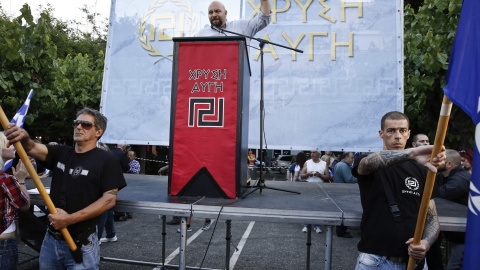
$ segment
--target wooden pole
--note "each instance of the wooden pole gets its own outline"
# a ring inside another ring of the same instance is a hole
[[[20,142],[17,142],[13,144],[15,148],[22,161],[26,167],[28,172],[46,205],[51,214],[56,214],[57,211],[49,195],[46,191],[44,186],[37,174],[24,149]],[[66,228],[60,230],[70,249],[72,253],[77,251],[77,247],[70,234]],[[0,121],[5,131],[8,130],[9,121],[3,110],[3,109],[0,105]]]
[[[429,170],[428,170],[426,182],[421,203],[417,220],[416,227],[414,235],[413,245],[419,245],[422,238],[423,233],[426,219],[427,212],[430,201],[433,188],[434,187],[436,174]],[[448,125],[448,123],[452,106],[452,102],[445,96],[444,96],[440,113],[440,115],[436,133],[433,150],[431,155],[430,162],[433,162],[433,160],[442,149]],[[416,260],[410,256],[407,269],[412,270],[415,268]]]

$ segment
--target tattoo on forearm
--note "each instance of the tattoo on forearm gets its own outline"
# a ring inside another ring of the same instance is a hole
[[[115,190],[112,190],[108,191],[108,194],[115,195],[119,194],[117,193],[119,192]]]
[[[369,174],[369,173],[379,169],[384,169],[389,167],[400,162],[406,161],[410,159],[408,154],[402,150],[390,150],[388,151],[383,151],[371,154],[363,159],[362,160],[360,165],[361,167],[361,171],[365,174]]]
[[[430,246],[431,246],[438,237],[438,236],[440,232],[440,227],[437,213],[436,209],[435,204],[434,202],[430,202],[427,212],[425,226],[422,240],[423,239],[429,242]]]

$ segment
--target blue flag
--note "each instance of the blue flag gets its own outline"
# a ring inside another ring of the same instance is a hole
[[[472,168],[472,175],[470,188],[469,209],[467,220],[466,238],[464,250],[464,260],[463,269],[479,269],[480,265],[480,155],[479,151],[480,145],[480,68],[480,15],[478,12],[480,9],[480,0],[464,0],[462,7],[461,14],[450,59],[447,76],[447,84],[444,90],[445,95],[456,105],[463,109],[472,119],[476,127],[474,154]]]
[[[29,93],[28,97],[27,98],[22,106],[10,122],[10,123],[14,123],[21,128],[23,128],[25,117],[27,113],[33,93],[33,88]],[[5,164],[3,170],[6,171],[7,169],[11,167],[13,160],[8,160]]]

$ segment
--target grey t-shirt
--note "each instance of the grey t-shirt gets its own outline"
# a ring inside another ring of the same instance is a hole
[[[254,18],[248,19],[242,19],[229,22],[228,20],[223,29],[245,35],[253,37],[256,33],[260,31],[268,25],[271,21],[271,15],[265,15],[260,11]],[[233,34],[225,32],[221,33],[215,30],[211,29],[210,24],[203,29],[199,31],[196,35],[196,37],[222,36],[236,36]],[[250,43],[250,39],[247,38],[247,47]]]

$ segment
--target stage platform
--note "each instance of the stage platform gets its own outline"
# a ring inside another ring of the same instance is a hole
[[[327,225],[326,262],[331,259],[332,244],[331,243],[333,226],[343,224],[347,226],[359,226],[362,213],[358,185],[354,184],[311,183],[304,182],[266,181],[266,186],[300,192],[300,195],[268,189],[257,191],[249,195],[244,199],[227,199],[196,197],[179,197],[167,195],[168,180],[166,176],[124,174],[128,185],[118,193],[117,202],[114,210],[121,211],[187,217],[223,219],[228,221],[238,220],[308,224],[320,224]],[[438,198],[435,199],[442,231],[465,231],[468,207],[452,202]],[[32,204],[43,204],[39,195],[32,195]],[[45,186],[49,186],[50,179],[41,179]],[[29,181],[26,187],[33,188],[33,184]],[[325,263],[326,269],[330,269],[330,263]],[[181,247],[185,237],[181,238]]]
[[[225,199],[194,197],[179,197],[167,195],[168,180],[166,176],[138,175],[125,174],[128,186],[119,192],[116,209],[123,211],[149,213],[166,215],[189,216],[215,218],[220,214],[220,219],[231,220],[245,220],[310,224],[339,225],[343,221],[346,226],[359,226],[362,213],[358,185],[354,184],[310,183],[304,182],[266,181],[266,186],[300,192],[300,195],[267,189],[261,192],[257,191],[251,194],[244,199]],[[435,198],[442,231],[465,231],[467,211],[467,207],[444,199]]]

